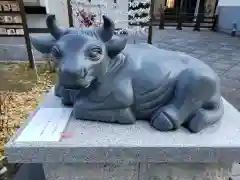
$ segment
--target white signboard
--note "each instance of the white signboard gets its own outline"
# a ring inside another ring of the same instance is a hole
[[[18,142],[48,141],[49,142],[59,141],[61,137],[61,134],[64,130],[70,117],[72,110],[72,108],[41,108],[35,115],[16,140]]]

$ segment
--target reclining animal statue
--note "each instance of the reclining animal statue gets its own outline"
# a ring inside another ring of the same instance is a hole
[[[220,91],[220,80],[216,73],[207,65],[199,60],[181,52],[177,52],[159,49],[147,43],[131,44],[127,44],[127,40],[114,35],[114,24],[112,20],[103,15],[103,24],[101,27],[87,28],[70,28],[62,29],[58,27],[54,15],[49,15],[46,21],[50,34],[45,36],[31,37],[33,46],[39,51],[43,53],[52,53],[58,68],[58,81],[55,87],[55,95],[61,97],[63,104],[73,106],[73,115],[77,119],[125,124],[133,124],[137,120],[146,120],[150,122],[151,126],[161,131],[170,131],[179,129],[181,127],[187,128],[190,132],[195,133],[220,120],[224,112]]]

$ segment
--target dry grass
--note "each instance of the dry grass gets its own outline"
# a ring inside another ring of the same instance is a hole
[[[38,79],[34,70],[28,68],[28,64],[22,63],[17,64],[7,63],[0,63],[0,158],[3,153],[3,148],[4,144],[8,141],[10,137],[27,117],[35,108],[42,96],[52,85],[55,82],[56,74],[49,72],[46,64],[38,64],[37,66],[39,78]]]

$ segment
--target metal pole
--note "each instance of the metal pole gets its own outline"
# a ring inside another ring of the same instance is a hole
[[[153,15],[155,14],[153,14],[154,8],[154,0],[151,0],[150,9],[150,13],[149,11],[150,17],[149,23],[148,38],[148,43],[151,44],[152,44],[152,32],[153,34],[152,29],[152,28]]]

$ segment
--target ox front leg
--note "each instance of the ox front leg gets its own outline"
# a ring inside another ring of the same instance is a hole
[[[54,92],[55,96],[60,97],[61,99],[62,104],[66,106],[70,106],[74,104],[74,100],[73,102],[74,98],[73,97],[75,93],[74,94],[69,90],[66,89],[58,83],[60,82],[58,80],[54,88]]]
[[[64,88],[60,85],[58,79],[54,88],[54,92],[55,96],[61,97],[63,89]]]
[[[198,71],[191,69],[186,69],[179,75],[177,79],[175,93],[173,98],[171,102],[167,105],[157,110],[153,115],[151,121],[152,126],[161,131],[167,131],[177,129],[192,116],[193,116],[196,111],[201,108],[204,102],[208,101],[216,92],[217,88],[217,78],[212,72]]]

